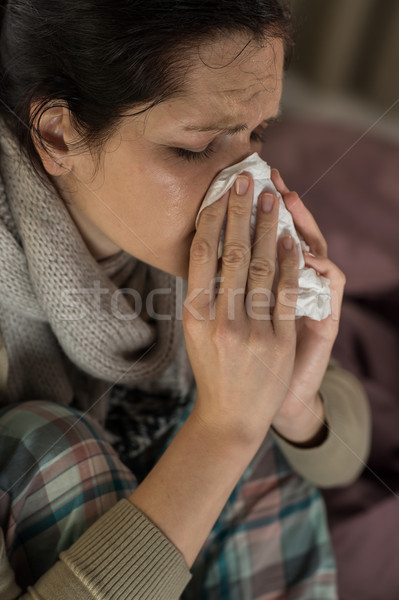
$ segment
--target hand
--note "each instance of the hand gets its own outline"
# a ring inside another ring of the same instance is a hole
[[[279,412],[273,422],[273,426],[285,437],[294,442],[304,442],[316,436],[323,424],[324,416],[320,397],[318,392],[328,364],[334,342],[338,333],[343,294],[346,278],[344,274],[327,256],[327,244],[313,216],[300,199],[296,192],[290,192],[276,169],[272,169],[272,181],[282,196],[285,204],[292,216],[296,230],[302,235],[314,257],[304,252],[305,265],[313,268],[321,275],[330,280],[332,314],[320,322],[307,317],[302,317],[296,320],[297,344],[294,368],[287,396]]]
[[[294,243],[291,250],[285,249],[280,238],[278,245],[279,277],[272,321],[270,317],[270,298],[267,292],[271,290],[275,272],[278,201],[272,196],[272,210],[267,213],[262,211],[262,194],[259,202],[254,244],[251,255],[250,222],[253,194],[253,179],[248,175],[243,175],[235,182],[248,183],[248,190],[239,196],[235,186],[222,198],[204,210],[191,246],[187,295],[183,308],[183,326],[187,350],[197,385],[197,395],[193,412],[202,424],[223,436],[251,443],[260,444],[268,430],[272,420],[285,398],[293,371],[296,343],[295,309],[278,300],[287,289],[295,292],[298,288],[298,256]],[[222,260],[220,288],[215,294],[215,281],[217,270],[217,250],[220,233],[227,206],[228,215]]]

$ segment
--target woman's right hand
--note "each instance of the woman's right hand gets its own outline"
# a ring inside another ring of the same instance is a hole
[[[187,294],[183,310],[183,326],[187,350],[197,385],[197,395],[192,415],[213,433],[246,442],[261,443],[288,392],[294,364],[296,344],[295,307],[298,289],[298,256],[294,242],[290,251],[283,246],[284,238],[279,239],[278,248],[279,276],[272,320],[270,307],[273,303],[271,292],[275,271],[277,230],[279,203],[275,196],[261,194],[259,199],[254,243],[251,249],[250,234],[250,222],[253,194],[253,180],[248,174],[242,174],[228,193],[203,211],[191,246]],[[217,246],[227,207],[228,215],[222,259],[220,288],[216,294],[215,284],[217,268]],[[272,209],[269,213],[262,210],[263,199],[273,199]]]

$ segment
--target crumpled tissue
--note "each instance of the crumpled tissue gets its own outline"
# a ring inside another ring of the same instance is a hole
[[[211,184],[207,192],[197,215],[195,225],[197,229],[200,213],[208,206],[223,196],[233,185],[238,175],[244,171],[250,173],[254,181],[254,197],[251,220],[251,236],[252,242],[254,237],[258,197],[261,192],[266,191],[275,194],[279,200],[279,211],[277,235],[277,239],[285,235],[291,235],[296,245],[299,257],[299,277],[298,281],[299,291],[296,306],[296,315],[309,317],[315,320],[321,320],[331,314],[331,305],[330,280],[316,273],[313,268],[305,266],[302,250],[309,251],[309,247],[304,240],[300,233],[296,231],[291,214],[286,208],[283,200],[270,178],[271,168],[256,152],[242,161],[221,171]],[[227,217],[226,213],[221,232],[218,249],[218,258],[222,257],[222,253]],[[276,297],[278,277],[278,262],[276,256],[276,270],[272,289],[273,297]]]

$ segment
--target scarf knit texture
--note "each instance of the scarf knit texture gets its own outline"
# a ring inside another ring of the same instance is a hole
[[[180,311],[187,291],[187,281],[151,266],[122,251],[98,262],[91,254],[56,189],[38,176],[4,121],[0,121],[0,329],[7,351],[9,366],[7,389],[3,404],[39,399],[49,400],[90,412],[100,423],[104,424],[109,406],[110,391],[114,383],[162,397],[179,398],[187,394],[194,381],[185,345]],[[157,288],[162,288],[163,292],[154,294],[152,303],[155,314],[164,316],[156,319],[146,313],[146,296]],[[135,297],[139,293],[143,308],[135,313]]]

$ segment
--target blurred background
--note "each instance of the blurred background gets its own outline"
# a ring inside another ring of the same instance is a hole
[[[399,142],[399,0],[287,0],[292,11],[296,33],[296,49],[293,62],[287,74],[283,100],[284,115],[313,117],[347,122],[365,129],[372,126],[374,131]]]
[[[399,555],[399,515],[398,507],[399,487],[399,309],[399,0],[286,0],[292,7],[296,36],[296,50],[293,62],[286,76],[282,101],[283,119],[270,127],[261,155],[268,163],[278,168],[289,188],[297,191],[319,226],[328,244],[328,256],[347,276],[337,337],[331,355],[361,382],[369,400],[372,416],[371,447],[367,465],[358,480],[346,487],[323,490],[338,572],[339,600],[397,600],[399,596],[399,571],[395,557]]]

